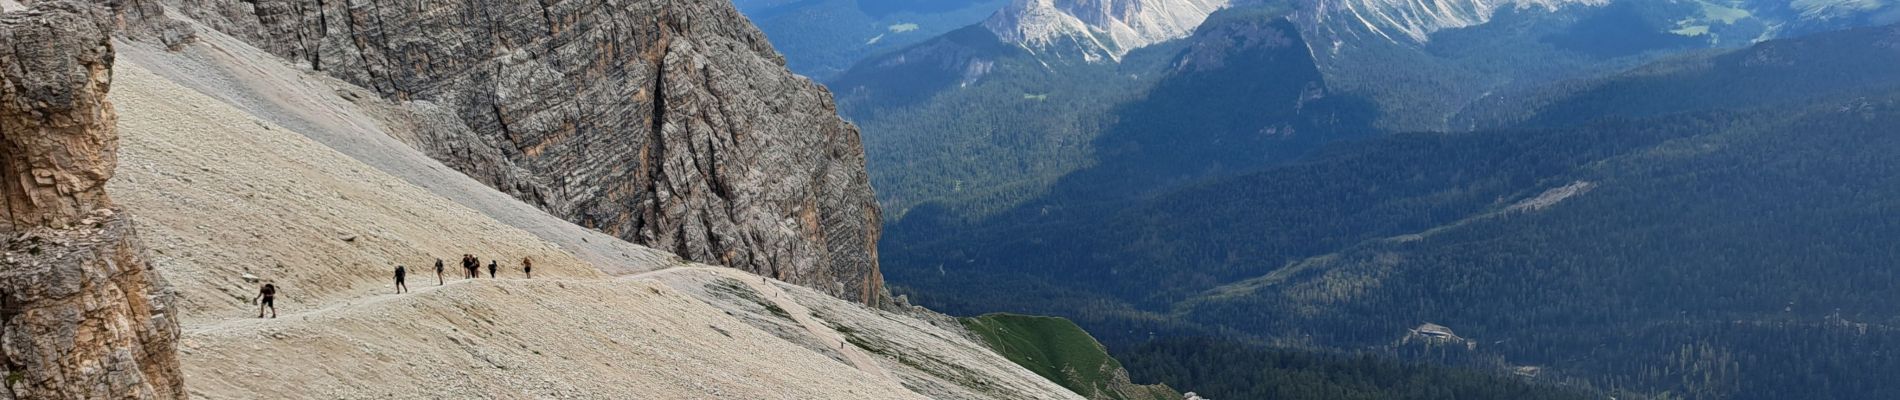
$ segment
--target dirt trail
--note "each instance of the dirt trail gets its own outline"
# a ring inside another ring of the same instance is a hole
[[[190,389],[197,398],[275,398],[298,399],[361,398],[664,398],[805,399],[838,398],[921,399],[904,387],[757,330],[693,298],[653,281],[633,278],[549,280],[490,279],[470,280],[399,295],[385,294],[270,319],[236,319],[188,328],[181,349]]]
[[[348,299],[336,299],[320,304],[315,308],[304,309],[293,312],[285,312],[280,308],[275,318],[237,317],[188,325],[182,329],[188,334],[201,334],[234,329],[253,329],[271,324],[279,320],[306,320],[314,316],[325,316],[352,307],[372,306],[400,299],[406,296],[423,295],[452,286],[467,284],[473,279],[448,280],[443,285],[411,285],[411,291],[399,294],[393,292],[393,288],[383,293]],[[270,316],[267,309],[265,315]],[[286,296],[280,295],[280,299]]]

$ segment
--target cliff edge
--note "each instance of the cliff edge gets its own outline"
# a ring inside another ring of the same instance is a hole
[[[106,12],[84,3],[53,1],[0,16],[0,43],[13,44],[0,49],[0,171],[5,217],[0,223],[0,233],[6,237],[4,260],[0,260],[0,363],[5,373],[5,399],[154,399],[185,397],[176,349],[179,328],[171,306],[174,296],[148,261],[131,221],[115,211],[104,189],[118,163],[116,117],[107,95],[112,81],[112,26]]]

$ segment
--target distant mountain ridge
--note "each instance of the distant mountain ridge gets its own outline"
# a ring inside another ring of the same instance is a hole
[[[1060,57],[1069,52],[1078,52],[1087,62],[1118,61],[1130,51],[1157,43],[1189,36],[1212,13],[1228,5],[1229,0],[1016,0],[981,24],[1003,41],[1017,45],[1040,55]]]
[[[1551,11],[1570,6],[1603,6],[1612,0],[1316,0],[1307,0],[1309,3],[1299,17],[1310,33],[1320,33],[1334,37],[1368,34],[1399,42],[1424,43],[1430,41],[1431,35],[1442,30],[1462,28],[1488,23],[1496,13],[1505,9],[1536,9]]]

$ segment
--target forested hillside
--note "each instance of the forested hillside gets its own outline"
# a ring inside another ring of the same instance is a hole
[[[1900,75],[1893,62],[1900,29],[1885,27],[1764,43],[1733,54],[1672,60],[1601,80],[1550,102],[1524,126],[1465,133],[1404,133],[1340,143],[1296,162],[1126,200],[1053,197],[971,225],[914,215],[892,226],[884,254],[893,278],[922,303],[958,312],[1007,310],[1072,316],[1114,348],[1132,348],[1157,331],[1161,336],[1214,332],[1287,345],[1375,351],[1410,359],[1494,369],[1530,368],[1552,377],[1646,394],[1690,398],[1868,398],[1900,390],[1881,375],[1898,367],[1885,354],[1900,350],[1900,310],[1884,297],[1900,284],[1891,238],[1900,237],[1900,151],[1900,89],[1883,85]],[[1418,333],[1426,323],[1457,331],[1449,338]]]
[[[1462,125],[1484,127],[1519,125],[1554,126],[1574,125],[1610,117],[1641,117],[1694,111],[1771,106],[1798,106],[1854,93],[1877,94],[1900,85],[1900,74],[1894,71],[1900,64],[1900,42],[1895,38],[1900,27],[1891,25],[1824,33],[1799,38],[1767,42],[1735,52],[1691,56],[1674,59],[1606,77],[1562,82],[1522,93],[1497,96],[1479,104],[1460,116]]]
[[[1208,177],[1241,173],[1304,155],[1326,142],[1372,133],[1364,127],[1377,113],[1365,99],[1332,93],[1294,25],[1282,18],[1287,11],[1278,7],[1246,7],[1217,12],[1191,37],[1134,51],[1117,63],[1096,63],[1032,53],[1003,43],[981,27],[971,27],[859,66],[835,83],[843,111],[866,130],[869,161],[884,204],[900,219],[920,210],[925,217],[962,221],[995,215],[1033,200],[1061,197],[1135,197]]]
[[[1604,394],[1591,389],[1530,380],[1497,372],[1405,362],[1369,354],[1343,355],[1309,351],[1265,348],[1226,340],[1202,337],[1160,339],[1119,355],[1141,378],[1173,382],[1194,389],[1201,396],[1213,399],[1339,400],[1579,400],[1604,398]]]

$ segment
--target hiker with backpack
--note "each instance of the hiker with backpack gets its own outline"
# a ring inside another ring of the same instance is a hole
[[[437,258],[434,265],[436,274],[438,278],[438,285],[441,286],[445,284],[445,281],[443,276],[445,267],[442,259]]]
[[[462,260],[462,265],[464,269],[464,278],[466,279],[479,278],[478,267],[478,261],[471,255],[465,254]]]
[[[498,270],[498,265],[496,261],[492,260],[491,261],[488,266],[488,271],[491,279],[495,278]]]
[[[398,294],[404,293],[408,291],[405,281],[406,275],[406,268],[401,265],[397,265],[394,271],[395,284]]]
[[[532,279],[532,260],[528,257],[524,257],[522,261],[522,266],[524,274],[527,279]]]
[[[267,307],[270,312],[271,318],[277,318],[277,312],[274,306],[274,300],[277,290],[273,283],[266,281],[260,289],[258,296],[254,297],[253,303],[260,305],[258,318],[264,318],[264,311]]]

